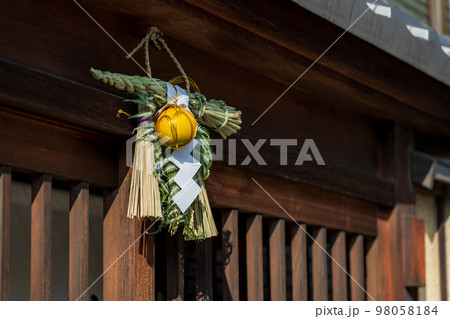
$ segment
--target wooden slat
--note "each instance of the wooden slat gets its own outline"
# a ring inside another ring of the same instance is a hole
[[[270,278],[270,292],[271,300],[278,301],[286,300],[286,270],[285,247],[285,219],[275,219],[270,221],[269,228],[269,238]]]
[[[31,251],[30,262],[31,266],[30,285],[30,300],[50,300],[51,296],[51,246],[52,242],[51,229],[51,220],[52,214],[51,209],[52,177],[48,175],[33,175],[32,184],[31,226]]]
[[[88,300],[88,294],[82,294],[88,287],[88,267],[89,263],[88,259],[89,253],[89,183],[79,182],[81,183],[72,184],[70,188],[70,201],[69,224],[69,300],[77,300],[80,296],[80,300]]]
[[[0,169],[0,300],[9,300],[9,292],[10,284],[9,279],[10,257],[10,207],[11,185],[11,168],[1,166]]]
[[[111,190],[105,190],[104,195],[103,244],[103,268],[105,272],[103,279],[103,300],[155,300],[155,275],[154,266],[155,262],[154,251],[154,235],[145,234],[141,236],[144,232],[151,225],[150,221],[144,222],[127,218],[126,214],[128,205],[131,176],[131,170],[125,165],[126,155],[125,149],[122,149],[118,162],[119,162],[119,188]]]
[[[223,263],[223,269],[224,273],[223,282],[223,299],[229,301],[239,301],[239,253],[238,230],[238,214],[237,210],[222,211],[222,241]]]
[[[327,273],[327,259],[328,257],[326,253],[327,245],[327,231],[325,227],[315,228],[311,233],[314,239],[312,243],[312,264],[313,286],[313,301],[324,301],[328,300],[328,287],[327,282],[328,278]]]
[[[344,270],[347,270],[347,262],[346,239],[346,235],[344,231],[339,231],[334,234],[332,238],[331,251],[331,255],[334,260],[331,264],[332,279],[332,283],[333,301],[344,301],[348,300],[347,289],[347,283],[348,277]]]
[[[171,235],[168,231],[167,236],[167,300],[175,300],[179,301],[184,300],[184,269],[185,265],[184,260],[184,237],[180,229],[175,235]]]
[[[361,235],[356,235],[352,237],[349,249],[349,264],[350,272],[349,272],[353,279],[350,283],[351,301],[361,301],[365,300],[365,267],[364,263],[365,259],[364,250],[364,237]]]
[[[379,295],[378,289],[383,289],[379,285],[379,276],[380,268],[379,266],[381,261],[379,255],[378,242],[378,238],[367,238],[366,241],[366,288],[367,292],[366,296],[366,300],[371,301],[380,300]]]
[[[212,272],[212,239],[210,238],[205,240],[195,243],[196,272],[196,301],[208,301],[213,300]]]
[[[291,239],[292,263],[292,293],[294,301],[304,301],[308,300],[308,290],[307,251],[306,224],[301,224],[300,227],[296,225],[293,225]]]
[[[247,272],[247,297],[249,301],[264,301],[263,261],[263,244],[262,221],[262,216],[258,214],[247,216],[246,231],[246,250]]]

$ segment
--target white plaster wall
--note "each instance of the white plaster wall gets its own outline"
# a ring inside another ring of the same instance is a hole
[[[450,186],[446,187],[445,203],[444,210],[445,208],[444,216],[445,222],[446,252],[446,257],[447,289],[447,300],[449,300],[450,298]]]
[[[436,204],[434,196],[426,195],[420,193],[416,193],[416,213],[418,217],[424,219],[425,223],[425,238],[426,276],[426,286],[419,289],[419,300],[435,301],[440,300],[440,286],[439,263],[438,245],[437,226]]]

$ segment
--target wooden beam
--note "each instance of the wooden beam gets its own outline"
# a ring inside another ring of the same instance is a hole
[[[308,270],[307,249],[306,226],[305,224],[300,224],[301,228],[295,224],[296,225],[292,225],[291,243],[292,277],[292,295],[294,301],[308,301]]]
[[[313,236],[314,240],[312,243],[312,258],[313,292],[313,301],[324,301],[328,300],[328,286],[327,259],[328,257],[326,253],[327,247],[327,231],[325,227],[314,228],[311,235]]]
[[[4,301],[9,300],[10,279],[9,278],[11,244],[10,240],[11,236],[10,229],[11,195],[11,168],[2,166],[0,168],[0,300]]]
[[[263,265],[263,241],[262,216],[258,214],[255,214],[247,216],[246,231],[246,241],[247,275],[247,297],[249,301],[264,301],[264,288]]]
[[[35,69],[9,61],[0,59],[0,77],[10,79],[2,82],[2,88],[0,92],[0,103],[16,113],[22,113],[28,117],[32,117],[65,125],[74,128],[86,128],[124,136],[128,136],[133,129],[133,122],[126,119],[118,119],[114,116],[117,112],[117,104],[126,111],[131,113],[135,112],[135,107],[130,103],[123,103],[120,96],[105,92]],[[87,67],[86,77],[90,77]],[[86,97],[89,97],[89,103],[86,103]],[[44,92],[51,92],[51,94],[44,94]],[[22,94],[26,90],[26,95]]]
[[[331,256],[333,257],[334,261],[331,262],[332,287],[333,301],[348,301],[348,276],[344,270],[347,270],[347,260],[346,237],[346,233],[342,231],[337,231],[332,235],[331,242]]]
[[[39,172],[49,174],[58,179],[88,182],[92,185],[103,187],[114,187],[118,186],[117,164],[115,160],[118,156],[120,142],[109,137],[94,134],[65,128],[31,119],[27,116],[19,116],[10,111],[4,112],[0,106],[0,141],[3,150],[0,154],[0,163],[31,172]],[[33,160],[30,160],[30,154],[33,154]]]
[[[89,245],[89,184],[82,182],[78,183],[73,183],[70,188],[70,200],[69,223],[69,300],[88,300],[88,294],[83,294],[88,287]]]
[[[51,206],[52,182],[52,177],[48,175],[33,175],[32,184],[31,226],[31,251],[30,262],[31,266],[30,285],[30,298],[32,301],[41,300],[50,300],[51,296],[51,254],[52,238],[51,234],[52,216]]]
[[[184,237],[180,229],[175,235],[171,235],[168,231],[167,236],[167,282],[167,300],[172,301],[180,301],[185,299],[184,294],[184,275],[185,271],[184,254]]]
[[[239,301],[239,258],[238,219],[238,211],[233,209],[222,212],[222,242],[223,264],[224,279],[223,280],[223,299],[230,301]]]
[[[118,159],[119,165],[119,187],[111,190],[106,189],[104,193],[103,245],[103,268],[105,272],[103,279],[103,300],[155,300],[155,278],[154,235],[144,233],[152,224],[148,222],[143,222],[127,218],[126,214],[128,206],[129,194],[131,179],[131,170],[125,164],[126,154],[123,148]]]
[[[209,238],[202,241],[195,243],[196,272],[196,301],[209,301],[213,300],[213,291],[212,278],[213,274],[212,266],[213,268],[212,261],[213,256],[212,253],[212,240],[213,239]]]
[[[285,219],[275,219],[270,221],[269,228],[269,236],[270,280],[270,295],[272,301],[286,301],[286,278],[285,237]]]
[[[365,267],[364,263],[365,259],[364,248],[364,237],[361,235],[355,235],[351,237],[351,241],[349,245],[349,272],[353,279],[350,281],[350,285],[351,301],[362,301],[366,300],[365,295]]]

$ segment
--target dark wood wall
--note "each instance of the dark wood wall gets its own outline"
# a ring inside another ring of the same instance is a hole
[[[132,2],[92,0],[79,2],[110,35],[112,39],[72,0],[37,2],[21,0],[4,2],[0,22],[0,164],[24,171],[45,173],[64,180],[86,182],[105,189],[105,269],[119,251],[123,251],[142,229],[140,222],[125,220],[123,212],[126,205],[127,183],[123,181],[127,173],[123,163],[123,147],[133,128],[133,122],[115,117],[118,108],[134,113],[135,106],[123,102],[124,94],[93,79],[89,71],[90,67],[129,74],[144,74],[138,66],[125,58],[125,54],[115,41],[129,52],[140,40],[149,26],[155,25],[164,31],[167,42],[187,72],[198,84],[206,96],[225,100],[243,110],[243,128],[236,137],[238,141],[238,164],[247,154],[239,140],[246,137],[250,140],[284,138],[298,139],[298,146],[290,148],[287,167],[278,165],[279,149],[266,143],[261,152],[269,165],[230,166],[216,161],[207,186],[212,204],[219,208],[235,208],[241,213],[259,213],[267,217],[286,218],[284,212],[253,182],[252,177],[266,188],[296,220],[315,226],[381,238],[373,243],[367,257],[375,265],[382,252],[388,254],[386,271],[374,270],[367,286],[382,299],[403,299],[406,280],[394,270],[407,264],[398,263],[401,247],[392,248],[404,232],[394,212],[405,209],[398,206],[405,188],[409,187],[407,154],[412,142],[399,139],[403,127],[423,139],[450,136],[447,87],[357,38],[348,34],[258,122],[252,125],[258,117],[342,31],[338,28],[288,1],[259,3],[239,1],[136,1]],[[149,292],[153,280],[151,239],[147,238],[147,258],[134,249],[132,257],[118,263],[134,286],[118,282],[119,270],[105,276],[106,297],[112,299],[153,299],[155,292]],[[313,138],[326,162],[325,166],[309,165],[293,166],[304,138]],[[151,57],[153,76],[166,80],[178,75],[176,68],[165,53],[152,48]],[[379,276],[387,289],[380,292]],[[143,53],[139,52],[136,57],[143,66]],[[415,215],[408,205],[406,216]],[[406,204],[414,206],[409,198]]]

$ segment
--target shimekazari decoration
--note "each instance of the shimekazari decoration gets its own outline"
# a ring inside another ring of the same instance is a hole
[[[138,124],[135,129],[136,140],[132,171],[128,218],[160,219],[158,231],[166,226],[173,235],[181,226],[186,239],[203,239],[218,235],[203,181],[209,177],[213,154],[210,145],[209,129],[218,133],[225,139],[240,129],[241,119],[241,112],[219,100],[209,100],[199,92],[197,85],[187,76],[165,42],[157,28],[152,27],[144,39],[126,58],[130,57],[144,44],[148,77],[126,75],[91,69],[93,77],[119,89],[136,95],[138,99],[132,100],[138,104],[138,113],[130,118],[137,118]],[[177,66],[182,75],[168,82],[151,77],[148,49],[149,40],[159,49],[163,46]],[[186,91],[176,84],[186,83]],[[189,91],[191,85],[197,90],[194,94]]]

